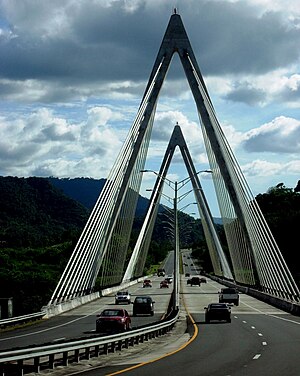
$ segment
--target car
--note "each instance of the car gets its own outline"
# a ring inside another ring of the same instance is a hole
[[[202,277],[200,277],[200,282],[203,283],[207,283],[207,282],[206,278]]]
[[[169,288],[169,284],[168,281],[164,280],[160,282],[160,288]]]
[[[164,278],[165,274],[165,269],[161,268],[159,270],[158,268],[157,275],[158,276],[163,276]]]
[[[224,320],[230,323],[231,321],[231,310],[229,306],[225,303],[210,303],[207,307],[203,308],[205,309],[205,322],[208,323],[212,320],[216,320],[220,321]]]
[[[172,275],[168,275],[165,279],[170,285],[173,281],[173,276]]]
[[[145,279],[143,282],[143,288],[148,287],[152,287],[152,283],[150,279]]]
[[[200,287],[201,284],[200,279],[199,277],[193,277],[190,279],[190,283],[189,283],[191,286],[196,285]]]
[[[133,304],[133,316],[135,316],[139,314],[150,314],[152,317],[154,314],[154,303],[155,303],[150,296],[137,296],[132,304]]]
[[[185,277],[190,277],[190,273],[188,272],[186,272],[185,275]]]
[[[116,295],[115,296],[115,304],[117,305],[121,303],[125,303],[130,304],[131,302],[131,296],[129,292],[127,291],[118,291]]]
[[[111,308],[109,309],[104,309],[101,313],[97,315],[96,322],[96,332],[121,332],[126,331],[131,329],[131,319],[127,311],[128,310],[117,308]]]
[[[234,288],[222,288],[220,292],[219,293],[219,303],[232,303],[236,305],[237,307],[239,304],[239,297],[238,290]]]

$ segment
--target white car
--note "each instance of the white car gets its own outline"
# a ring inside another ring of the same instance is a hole
[[[169,284],[173,282],[173,276],[172,275],[168,275],[165,279]]]
[[[124,303],[131,304],[131,296],[129,292],[127,291],[119,291],[115,296],[115,303],[116,305]]]

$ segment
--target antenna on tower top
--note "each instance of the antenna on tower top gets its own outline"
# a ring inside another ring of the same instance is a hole
[[[173,9],[173,14],[178,14],[178,9],[179,8],[175,7]]]

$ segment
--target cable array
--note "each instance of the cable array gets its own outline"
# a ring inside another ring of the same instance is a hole
[[[185,54],[196,82],[202,100],[201,104],[196,103],[204,137],[208,158],[213,172],[213,179],[220,208],[236,281],[248,285],[252,285],[267,293],[286,299],[299,301],[300,294],[297,286],[274,239],[261,211],[250,189],[218,121],[211,101],[202,79],[200,73],[190,57]]]
[[[124,264],[128,247],[130,233],[135,211],[141,179],[140,169],[144,166],[150,138],[155,111],[158,92],[161,86],[161,82],[158,78],[163,63],[163,59],[158,66],[152,80],[148,86],[135,119],[113,167],[86,224],[66,267],[50,300],[49,305],[69,300],[92,292],[101,266],[102,266],[102,282],[108,283],[121,282]]]
[[[53,293],[49,305],[60,303],[92,292],[97,282],[102,286],[110,286],[133,277],[142,275],[165,178],[176,146],[179,146],[192,183],[215,274],[258,289],[277,297],[299,302],[300,292],[276,243],[260,209],[249,187],[219,123],[183,24],[178,14],[173,14],[171,18],[153,67],[147,86],[135,119],[79,239],[67,265]],[[228,245],[229,255],[225,255],[214,228],[213,220],[195,169],[179,127],[175,127],[177,140],[172,136],[161,166],[151,197],[148,212],[132,254],[128,255],[128,245],[142,177],[141,171],[145,164],[158,97],[174,53],[178,53],[195,100],[216,193]]]

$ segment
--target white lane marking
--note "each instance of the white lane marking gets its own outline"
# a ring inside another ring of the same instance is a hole
[[[247,323],[247,321],[242,321],[243,323]]]
[[[253,358],[253,360],[257,360],[261,355],[262,354],[256,354]]]
[[[67,339],[65,338],[67,337],[61,337],[63,338],[58,338],[51,341],[53,342],[57,342],[63,340]]]
[[[239,317],[235,316],[233,317],[237,319]]]
[[[61,327],[65,326],[77,321],[81,320],[94,314],[97,312],[99,312],[99,307],[98,309],[85,316],[79,317],[75,319],[59,325],[44,329],[39,331],[27,333],[28,334],[23,334],[6,338],[0,339],[0,341],[6,341],[4,340],[19,338],[41,333],[45,332]]]
[[[262,342],[262,345],[265,346],[267,345],[267,342]]]
[[[255,326],[251,326],[252,329],[256,329]]]
[[[284,317],[279,317],[269,313],[265,312],[262,311],[247,304],[248,303],[241,302],[241,303],[254,310],[264,315],[268,316],[281,320],[285,321],[299,325],[300,325],[300,322],[295,321],[290,319],[282,318]],[[284,313],[280,312],[277,314],[287,314],[289,313]]]
[[[263,334],[262,333],[258,333],[258,336],[263,336]]]

